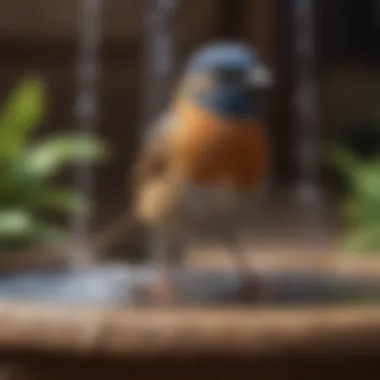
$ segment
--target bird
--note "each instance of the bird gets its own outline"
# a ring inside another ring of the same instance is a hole
[[[147,129],[140,151],[132,170],[133,186],[132,206],[129,218],[124,218],[124,224],[143,226],[151,232],[153,249],[151,258],[157,269],[157,278],[149,290],[153,300],[165,303],[175,302],[179,297],[171,277],[172,269],[182,265],[186,243],[192,239],[218,241],[225,245],[236,263],[243,284],[242,289],[248,294],[257,294],[259,287],[259,280],[255,271],[251,268],[241,240],[241,233],[249,224],[250,214],[254,212],[269,182],[271,170],[272,155],[271,140],[262,115],[262,102],[266,91],[273,86],[273,73],[263,62],[254,48],[240,41],[216,41],[204,45],[192,54],[177,82],[167,107]]]

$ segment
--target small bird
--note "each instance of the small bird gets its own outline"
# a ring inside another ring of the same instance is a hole
[[[244,289],[254,294],[257,290],[258,279],[249,264],[241,245],[240,234],[249,223],[250,218],[269,179],[271,158],[270,140],[261,115],[263,94],[273,83],[272,73],[261,61],[256,51],[244,43],[229,41],[220,41],[203,46],[191,57],[178,83],[168,107],[147,131],[140,153],[133,170],[134,186],[134,200],[129,221],[137,222],[152,231],[154,242],[153,260],[157,264],[159,273],[157,280],[150,292],[156,301],[170,302],[178,297],[170,277],[172,267],[181,263],[186,242],[191,238],[200,239],[209,237],[224,243],[231,253],[243,278]]]

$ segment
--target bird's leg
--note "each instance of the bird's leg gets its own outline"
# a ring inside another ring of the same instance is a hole
[[[240,292],[243,299],[248,300],[257,300],[261,293],[261,281],[259,276],[255,270],[253,269],[249,259],[249,253],[245,252],[242,242],[238,233],[230,233],[225,235],[225,239],[226,246],[234,261],[237,268],[238,274],[241,281],[241,290]]]
[[[152,260],[155,266],[156,276],[157,276],[150,290],[150,293],[155,303],[164,304],[172,303],[178,300],[178,294],[175,288],[172,275],[175,267],[182,262],[183,245],[174,229],[167,228],[154,231],[152,235]]]

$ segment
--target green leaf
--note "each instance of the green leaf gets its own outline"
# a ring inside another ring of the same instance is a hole
[[[355,230],[350,233],[346,239],[346,246],[347,250],[360,253],[379,253],[380,247],[380,223],[369,225],[363,225],[359,227]]]
[[[107,151],[103,143],[94,137],[74,135],[72,136],[59,136],[48,138],[31,148],[26,155],[26,161],[28,166],[28,170],[36,176],[46,178],[56,174],[59,170],[63,169],[67,166],[77,163],[82,164],[90,164],[107,158]]]
[[[362,214],[363,208],[358,199],[354,198],[348,198],[345,203],[344,201],[343,208],[343,212],[346,218],[352,221],[352,220],[356,220],[360,219]]]
[[[346,248],[350,251],[367,253],[376,252],[380,252],[380,156],[367,160],[363,160],[358,158],[348,149],[338,146],[328,148],[328,155],[329,161],[335,165],[341,173],[349,182],[349,192],[348,196],[343,203],[343,213],[346,218],[354,228],[348,232],[345,237],[345,242]]]
[[[26,171],[26,166],[24,160],[16,159],[11,159],[7,160],[6,165],[3,159],[4,166],[0,165],[0,206],[15,205],[26,207],[30,203],[37,197],[41,197],[41,191],[46,185],[37,177],[32,175]]]
[[[357,177],[356,181],[355,186],[357,193],[366,199],[371,200],[375,202],[380,200],[380,165],[377,161],[373,161],[364,165],[358,173],[356,173]]]
[[[42,121],[44,116],[46,103],[46,91],[44,82],[37,76],[27,76],[22,79],[11,93],[9,97],[6,101],[0,113],[0,156],[5,156],[14,154],[22,149],[25,145],[34,129],[38,127]]]
[[[81,134],[69,135],[68,134],[44,138],[35,142],[30,141],[32,134],[40,124],[44,115],[46,103],[46,91],[43,80],[35,76],[27,76],[21,80],[12,92],[0,112],[0,252],[23,249],[41,243],[59,243],[68,238],[67,228],[58,226],[50,217],[50,213],[45,211],[59,212],[67,215],[74,214],[86,216],[91,212],[91,202],[86,196],[78,192],[63,188],[55,187],[53,179],[54,174],[72,164],[83,164],[88,165],[106,159],[109,153],[103,143],[95,137]]]
[[[29,235],[33,232],[34,224],[33,216],[26,211],[22,210],[6,210],[4,211],[0,211],[0,239],[9,239],[24,238]]]
[[[61,227],[55,225],[51,223],[44,221],[40,221],[37,225],[34,236],[35,241],[41,244],[61,244],[65,242],[69,237],[69,233]]]
[[[355,180],[355,174],[359,171],[363,164],[361,160],[354,155],[351,151],[341,146],[328,146],[326,150],[326,156],[328,161],[344,174],[347,178],[351,180]]]
[[[74,214],[86,216],[90,214],[91,208],[91,204],[89,198],[82,194],[81,193],[63,189],[46,189],[41,197],[37,198],[37,206],[55,211],[69,215]]]

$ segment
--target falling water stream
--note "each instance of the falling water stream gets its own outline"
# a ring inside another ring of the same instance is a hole
[[[157,116],[164,109],[169,98],[175,65],[176,56],[175,58],[174,22],[176,11],[179,5],[179,0],[149,0],[145,20],[144,62],[145,66],[143,72],[143,83],[144,87],[142,125],[142,138],[144,138],[144,134],[149,132],[149,126]],[[147,261],[152,263],[151,257],[157,250],[157,245],[152,235],[148,233],[144,241]]]
[[[144,60],[145,66],[143,82],[144,82],[143,131],[152,121],[163,108],[168,99],[171,86],[172,77],[175,67],[175,46],[173,24],[176,9],[177,9],[179,0],[148,0],[149,7],[146,13],[145,24],[146,29],[145,40],[145,55]]]
[[[77,90],[75,106],[75,115],[76,125],[82,134],[87,135],[95,134],[97,122],[99,106],[98,101],[97,90],[99,75],[99,69],[100,63],[99,50],[101,30],[102,0],[82,0],[82,11],[79,16],[79,25],[80,29],[79,40],[79,46],[77,68]],[[76,214],[72,221],[72,234],[74,241],[74,247],[72,253],[72,263],[74,267],[88,263],[90,252],[86,252],[85,248],[89,230],[90,222],[86,216]],[[75,172],[75,185],[86,194],[87,197],[91,197],[93,188],[93,173],[90,166],[84,165],[78,163]]]
[[[305,228],[304,235],[309,249],[319,248],[324,238],[322,207],[319,178],[318,128],[316,98],[316,88],[315,67],[316,61],[315,0],[293,0],[295,58],[296,88],[294,101],[295,105],[299,139],[296,146],[297,160],[299,167],[299,182],[297,188],[297,196],[301,208],[302,224]]]

